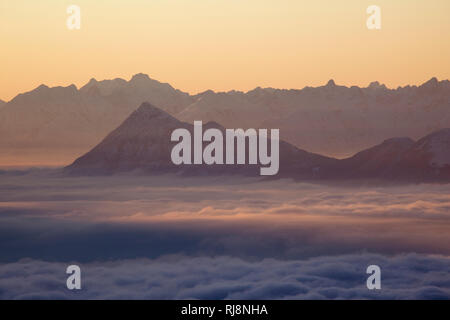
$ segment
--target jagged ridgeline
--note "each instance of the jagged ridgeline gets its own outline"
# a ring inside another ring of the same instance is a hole
[[[284,141],[279,142],[279,173],[274,177],[312,180],[321,179],[335,180],[340,179],[376,179],[406,181],[450,181],[450,129],[442,129],[421,139],[416,142],[409,138],[390,138],[380,144],[360,152],[351,157],[340,160],[304,151]],[[95,147],[66,168],[66,172],[73,174],[91,175],[138,171],[148,174],[161,174],[171,172],[192,175],[205,175],[236,174],[248,176],[259,176],[259,165],[205,165],[175,165],[171,158],[171,152],[176,142],[171,141],[171,135],[174,130],[184,128],[193,134],[194,128],[192,124],[180,121],[166,112],[148,103],[144,103],[135,111],[117,128],[110,133]],[[204,125],[204,129],[215,128],[225,133],[225,128],[216,122],[209,122]],[[246,157],[248,160],[248,145],[246,145]]]
[[[280,138],[301,149],[331,157],[344,158],[392,137],[407,137],[417,140],[438,130],[450,127],[450,81],[439,81],[434,78],[419,86],[409,86],[391,89],[375,81],[365,88],[340,86],[333,81],[316,88],[308,87],[298,90],[290,90],[267,88],[257,88],[248,92],[231,91],[227,92],[208,91],[193,95],[178,90],[166,83],[161,83],[143,74],[137,74],[128,81],[120,79],[98,81],[93,79],[79,89],[74,86],[49,88],[43,85],[30,92],[20,94],[10,101],[0,105],[0,165],[10,162],[25,162],[38,159],[42,163],[55,162],[66,165],[95,146],[108,134],[118,126],[145,101],[155,105],[181,121],[191,123],[196,119],[206,123],[212,121],[219,123],[226,128],[280,128]]]
[[[118,128],[114,130],[101,142],[90,151],[78,159],[71,165],[67,167],[67,172],[82,174],[104,174],[140,170],[147,173],[158,174],[170,172],[179,172],[185,174],[205,175],[218,174],[237,174],[255,176],[260,174],[260,165],[253,164],[231,165],[220,164],[175,165],[171,158],[171,152],[176,143],[171,140],[172,132],[177,129],[187,129],[194,137],[194,125],[180,121],[166,112],[148,103],[144,103],[127,118]],[[313,168],[328,165],[337,161],[333,159],[301,150],[288,143],[280,141],[279,146],[279,153],[280,169],[277,176],[282,177],[297,176],[307,178],[312,178],[314,174]],[[225,136],[225,128],[215,122],[208,122],[203,127],[204,131],[213,128],[220,130]],[[246,142],[245,151],[245,158],[249,159],[249,146]],[[235,145],[234,154],[237,157],[237,145]],[[222,149],[226,150],[225,140]],[[203,147],[207,145],[207,142],[203,142]]]

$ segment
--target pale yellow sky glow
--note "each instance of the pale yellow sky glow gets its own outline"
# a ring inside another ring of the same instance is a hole
[[[419,84],[434,76],[440,79],[450,79],[450,0],[318,0],[312,1],[290,0],[59,0],[0,0],[0,99],[8,101],[18,93],[30,90],[43,83],[50,86],[75,84],[80,87],[92,77],[99,80],[120,77],[128,79],[135,73],[143,72],[160,81],[167,82],[184,91],[195,93],[210,89],[224,92],[233,89],[246,91],[257,87],[298,88],[321,85],[332,77],[338,84],[366,86],[369,82],[377,80],[391,87],[409,84]],[[382,30],[373,31],[366,28],[366,8],[373,4],[380,5],[382,12]],[[68,30],[66,9],[71,3],[81,7],[81,30]]]

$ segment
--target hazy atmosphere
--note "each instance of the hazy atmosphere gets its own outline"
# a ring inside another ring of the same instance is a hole
[[[128,78],[139,72],[148,73],[151,77],[193,94],[210,89],[217,91],[239,90],[248,91],[258,86],[290,89],[321,85],[331,78],[344,85],[366,86],[373,81],[379,81],[392,88],[409,84],[418,85],[433,77],[447,80],[450,70],[449,18],[450,2],[446,0],[380,0],[375,2],[366,0],[322,1],[272,0],[220,0],[216,1],[170,0],[165,1],[123,0],[102,1],[0,0],[0,36],[2,43],[0,58],[3,62],[0,77],[0,99],[8,101],[21,92],[28,91],[44,83],[50,86],[76,84],[79,88],[92,77],[99,79]],[[382,9],[383,28],[375,33],[366,28],[366,7],[377,3]],[[81,29],[74,32],[65,27],[67,17],[66,8],[71,4],[79,5],[82,12]]]
[[[145,177],[63,178],[57,174],[49,177],[47,172],[37,171],[24,174],[1,174],[2,186],[0,190],[1,241],[0,298],[154,298],[161,299],[184,298],[234,298],[238,299],[327,298],[403,298],[428,299],[449,297],[450,232],[448,185],[431,185],[378,187],[324,186],[289,181],[263,182],[259,179],[227,178],[177,178],[173,176]],[[65,279],[63,262],[78,263],[86,271],[85,290],[78,293],[69,292],[61,285]],[[364,279],[366,265],[380,263],[386,271],[382,292],[371,292],[366,289]]]
[[[104,1],[0,0],[0,300],[30,299],[450,299],[450,1],[446,0],[328,0],[308,1],[286,0],[114,0]]]

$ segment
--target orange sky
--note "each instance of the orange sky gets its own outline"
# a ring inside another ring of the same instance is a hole
[[[100,79],[120,77],[128,79],[135,73],[143,72],[158,80],[171,83],[174,87],[193,93],[210,89],[224,91],[234,89],[246,91],[256,87],[301,88],[307,85],[322,85],[331,77],[339,84],[365,86],[375,79],[391,87],[409,84],[420,84],[434,76],[440,79],[450,79],[450,1],[446,0],[307,0],[97,0],[0,0],[0,99],[9,100],[19,93],[30,90],[42,83],[50,86],[75,84],[80,87],[92,77]],[[372,4],[378,4],[382,10],[382,29],[377,32],[366,29],[366,8]],[[68,4],[78,4],[81,8],[81,30],[69,31],[66,26]]]

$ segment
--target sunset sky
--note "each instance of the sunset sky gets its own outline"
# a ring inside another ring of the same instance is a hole
[[[446,0],[318,0],[314,1],[286,0],[75,0],[66,1],[46,0],[0,0],[0,99],[8,101],[18,93],[30,90],[43,83],[50,86],[75,84],[80,87],[92,77],[100,80],[119,77],[128,79],[135,73],[143,72],[160,81],[167,82],[184,91],[195,93],[209,89],[224,91],[234,89],[246,91],[256,87],[299,88],[324,84],[331,77],[339,84],[365,86],[376,79],[390,87],[409,84],[420,84],[434,76],[440,79],[450,79],[450,1]],[[368,30],[366,26],[366,8],[373,4],[380,5],[382,12],[382,30]],[[66,9],[71,3],[81,6],[81,30],[68,30]]]

